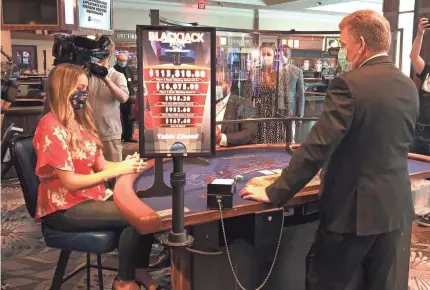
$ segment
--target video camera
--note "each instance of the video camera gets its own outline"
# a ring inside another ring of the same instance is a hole
[[[13,63],[12,58],[4,52],[1,47],[1,54],[6,57],[7,61],[1,63],[1,99],[11,103],[15,101],[18,91],[18,78],[19,72],[16,67]]]
[[[54,62],[54,66],[63,63],[69,63],[84,66],[91,75],[94,75],[100,78],[104,78],[108,73],[108,69],[97,64],[92,61],[92,58],[105,59],[109,57],[108,47],[111,42],[109,38],[105,36],[101,36],[99,40],[93,40],[86,37],[63,34],[56,34],[54,38],[54,43],[52,51],[52,55],[55,57]]]

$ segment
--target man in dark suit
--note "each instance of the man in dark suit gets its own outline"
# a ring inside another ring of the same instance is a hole
[[[282,116],[291,117],[303,117],[304,115],[305,100],[304,89],[305,91],[304,84],[303,70],[290,63],[291,57],[291,48],[287,45],[282,45],[279,50],[280,56],[279,92],[278,99],[278,108]],[[295,133],[299,123],[294,121],[287,125],[292,127],[286,130],[287,135],[287,142],[294,142]]]
[[[122,137],[121,139],[125,142],[137,143],[137,140],[133,140],[134,123],[135,119],[133,115],[133,105],[135,102],[135,94],[133,82],[133,73],[131,69],[127,64],[128,57],[123,53],[117,54],[117,62],[114,66],[115,70],[119,72],[123,73],[127,80],[127,85],[129,92],[129,98],[126,103],[120,104],[120,108],[122,123],[123,130],[122,131]]]
[[[225,77],[223,81],[221,81],[217,87],[216,121],[239,120],[252,118],[256,118],[256,111],[251,100],[237,96],[231,93],[231,87],[232,83],[229,79],[228,73],[225,73]],[[257,132],[257,127],[256,123],[245,122],[247,123],[233,123],[221,124],[216,126],[216,144],[222,146],[238,146],[252,143],[256,136]]]
[[[391,34],[388,21],[378,13],[363,9],[345,17],[340,24],[342,50],[346,50],[348,61],[352,70],[336,77],[329,87],[321,116],[300,148],[295,151],[289,165],[275,182],[266,188],[248,186],[240,193],[243,198],[283,206],[316,175],[322,167],[320,194],[320,226],[306,260],[306,290],[345,290],[357,269],[363,268],[365,290],[393,290],[394,286],[388,275],[395,258],[403,227],[410,227],[414,217],[408,168],[408,148],[412,140],[419,109],[418,91],[412,80],[404,75],[391,61],[387,53],[391,43]]]

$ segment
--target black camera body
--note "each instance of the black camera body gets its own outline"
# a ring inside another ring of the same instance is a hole
[[[109,38],[105,36],[101,36],[99,40],[94,40],[84,37],[65,34],[55,34],[54,43],[52,50],[52,55],[55,57],[54,62],[54,66],[63,63],[69,63],[84,66],[90,74],[103,79],[108,73],[107,69],[92,62],[92,58],[105,59],[109,57],[109,52],[108,47],[111,42]]]

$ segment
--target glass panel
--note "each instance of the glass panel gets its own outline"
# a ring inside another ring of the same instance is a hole
[[[413,38],[414,13],[413,12],[409,13],[403,13],[399,14],[399,28],[403,30],[403,36],[402,57],[401,55],[402,61],[402,71],[408,76],[410,75],[410,71],[411,63],[409,56],[412,48]]]
[[[226,32],[217,32],[217,114],[217,121],[222,121],[234,119],[255,118],[278,118],[278,121],[262,122],[257,123],[257,134],[254,143],[302,143],[316,121],[286,122],[282,117],[312,117],[317,118],[321,114],[326,91],[330,80],[341,71],[337,63],[337,53],[339,46],[339,36],[313,35],[260,35]],[[237,101],[245,107],[245,115],[235,114],[228,116],[223,115],[223,109],[231,100]]]
[[[393,36],[392,38],[394,43],[395,43],[396,47],[395,63],[398,68],[401,69],[402,69],[403,65],[402,64],[402,58],[403,40],[403,29],[392,32]]]
[[[407,12],[414,11],[415,5],[415,0],[400,0],[399,7],[399,12]]]

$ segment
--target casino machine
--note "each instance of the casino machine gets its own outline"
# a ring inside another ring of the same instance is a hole
[[[184,156],[209,156],[215,153],[215,128],[214,120],[215,92],[215,30],[210,28],[163,27],[145,26],[138,26],[138,39],[139,49],[138,56],[140,69],[139,74],[139,95],[144,97],[140,100],[142,111],[140,131],[140,154],[144,157],[169,157],[173,154],[180,153]]]

